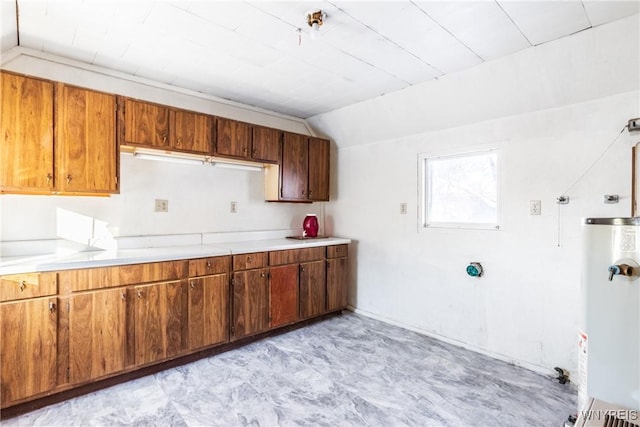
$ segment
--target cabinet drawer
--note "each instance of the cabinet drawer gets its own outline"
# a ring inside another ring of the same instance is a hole
[[[222,256],[220,257],[210,257],[206,258],[189,260],[189,277],[204,276],[229,272],[231,257],[229,256]]]
[[[348,255],[348,245],[346,244],[341,244],[343,245],[338,245],[328,246],[327,249],[327,258],[333,258],[344,257]]]
[[[265,267],[267,264],[267,252],[260,252],[258,253],[254,253],[238,255],[233,255],[233,270],[235,271],[246,270]]]
[[[103,288],[160,281],[178,280],[186,277],[188,272],[188,261],[170,261],[168,262],[162,262],[86,269],[62,271],[58,273],[58,276],[61,292],[76,291],[80,291]]]
[[[52,295],[57,294],[57,281],[55,272],[49,272],[47,273],[31,273],[1,276],[0,279],[0,301],[7,301],[37,297]]]
[[[270,252],[269,255],[269,265],[279,265],[299,263],[324,259],[325,257],[325,247],[315,247],[309,248],[287,250]]]

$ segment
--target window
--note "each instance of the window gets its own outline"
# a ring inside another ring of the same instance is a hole
[[[498,229],[498,153],[496,149],[461,154],[438,156],[420,155],[419,160],[421,167],[421,228],[434,227],[448,227]]]

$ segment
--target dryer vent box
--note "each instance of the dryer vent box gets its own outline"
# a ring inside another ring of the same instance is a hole
[[[628,129],[630,132],[635,131],[640,131],[640,118],[636,118],[634,119],[630,119],[628,123]]]

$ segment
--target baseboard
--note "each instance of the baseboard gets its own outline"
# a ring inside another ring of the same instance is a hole
[[[403,328],[432,338],[488,356],[541,374],[547,376],[556,376],[554,369],[533,364],[529,362],[517,359],[501,353],[495,352],[454,339],[428,331],[419,327],[401,322],[381,315],[348,305],[347,310],[385,323]]]

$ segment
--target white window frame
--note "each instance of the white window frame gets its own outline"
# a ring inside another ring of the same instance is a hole
[[[464,151],[437,153],[422,153],[418,154],[418,180],[419,198],[418,202],[419,210],[418,227],[419,231],[423,231],[435,228],[471,229],[482,230],[500,230],[501,183],[500,185],[502,169],[500,148],[496,146],[490,146],[488,147],[478,147],[473,149],[473,151]],[[490,153],[495,151],[497,168],[496,179],[496,189],[497,193],[496,210],[496,223],[463,222],[430,222],[427,216],[428,212],[428,160],[446,157],[463,157]]]

